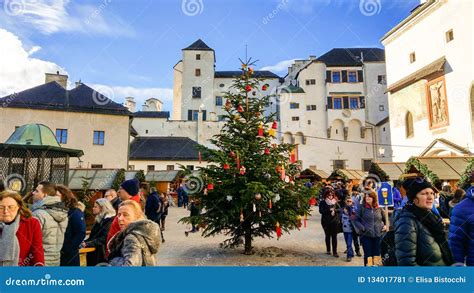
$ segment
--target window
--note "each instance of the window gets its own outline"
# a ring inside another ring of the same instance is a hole
[[[378,84],[382,84],[385,85],[387,84],[386,79],[386,75],[378,75]]]
[[[379,111],[384,111],[384,105],[379,105]]]
[[[415,52],[411,52],[413,53],[410,53],[410,63],[414,63],[416,61],[416,57]]]
[[[413,116],[412,116],[411,112],[407,112],[405,119],[406,135],[407,138],[410,138],[414,136],[413,120]]]
[[[351,83],[357,83],[358,81],[357,76],[357,72],[355,71],[349,71],[348,74],[348,82]]]
[[[308,125],[311,125],[311,120],[308,120]]]
[[[345,160],[334,160],[333,162],[333,166],[334,170],[337,169],[345,169]]]
[[[299,116],[293,116],[292,119],[292,121],[299,121]]]
[[[200,54],[196,54],[196,60],[201,60],[201,55]]]
[[[362,170],[367,172],[369,171],[372,164],[372,160],[370,159],[362,159]]]
[[[167,165],[166,167],[167,171],[171,171],[174,170],[174,165]]]
[[[222,82],[219,86],[220,88],[221,86],[221,88],[225,86]]]
[[[338,97],[334,97],[333,100],[333,109],[342,109],[342,98]]]
[[[146,134],[148,134],[148,130],[145,130]]]
[[[91,164],[91,169],[102,169],[103,167],[103,165],[101,164]]]
[[[315,111],[316,109],[316,105],[307,105],[307,111]]]
[[[129,165],[128,168],[129,171],[134,171],[135,169],[135,165]]]
[[[186,165],[186,168],[189,170],[194,170],[194,165]]]
[[[56,138],[58,143],[61,144],[67,144],[67,138],[68,130],[66,129],[56,129]]]
[[[335,83],[340,83],[341,81],[341,72],[339,71],[332,71],[332,82]]]
[[[350,97],[349,101],[350,103],[350,109],[357,109],[359,108],[358,103],[358,97]]]
[[[154,171],[155,170],[155,166],[153,165],[147,165],[147,171]]]
[[[299,109],[299,103],[290,103],[290,109]]]
[[[316,84],[316,80],[314,79],[307,79],[306,81],[306,85],[315,85]]]
[[[201,76],[201,70],[199,69],[195,69],[195,76]]]
[[[105,132],[103,131],[94,131],[93,136],[93,144],[96,145],[104,145]]]
[[[452,29],[446,32],[446,43],[447,43],[453,40],[454,38],[453,31]]]
[[[192,87],[192,98],[201,98],[201,87]]]
[[[216,96],[215,99],[215,105],[217,106],[221,106],[223,105],[223,101],[221,96]]]
[[[198,116],[199,112],[198,110],[192,110],[192,119],[193,121],[197,121],[198,120]]]

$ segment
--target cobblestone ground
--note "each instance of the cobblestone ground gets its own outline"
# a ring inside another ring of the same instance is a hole
[[[242,246],[232,249],[220,248],[219,244],[226,238],[222,235],[205,238],[199,233],[191,233],[186,237],[184,231],[190,228],[185,225],[177,222],[181,218],[190,214],[184,208],[170,207],[168,216],[166,220],[166,229],[163,233],[166,241],[160,248],[157,258],[159,266],[359,266],[363,265],[362,257],[355,257],[351,262],[347,262],[344,252],[345,244],[342,234],[339,234],[338,243],[338,252],[341,257],[337,258],[325,254],[324,234],[320,222],[320,216],[317,209],[313,209],[312,216],[307,219],[307,228],[302,227],[300,231],[295,230],[288,234],[283,234],[279,240],[274,239],[255,239],[253,245],[256,253],[250,256],[244,255]]]

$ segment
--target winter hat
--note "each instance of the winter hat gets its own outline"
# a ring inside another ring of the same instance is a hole
[[[121,188],[125,190],[130,196],[134,196],[138,194],[139,190],[139,184],[138,180],[134,179],[124,181],[121,185]]]
[[[430,182],[426,181],[425,179],[421,177],[416,177],[418,178],[408,179],[403,182],[403,186],[406,191],[407,191],[407,195],[408,199],[412,201],[416,196],[417,193],[424,189],[429,188],[434,189]]]

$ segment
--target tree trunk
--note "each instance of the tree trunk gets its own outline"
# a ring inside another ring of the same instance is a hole
[[[251,231],[251,227],[250,223],[248,223],[245,228],[244,246],[245,250],[244,249],[244,254],[249,255],[253,254],[252,253],[252,247],[251,243],[252,239]]]

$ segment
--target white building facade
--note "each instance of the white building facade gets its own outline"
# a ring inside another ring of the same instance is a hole
[[[409,157],[418,155],[434,141],[444,140],[471,151],[473,150],[474,122],[474,90],[473,86],[474,74],[474,2],[467,0],[430,0],[421,2],[417,8],[411,11],[411,15],[387,33],[381,40],[385,48],[390,111],[391,139],[393,143],[393,161],[406,161]],[[442,144],[423,155],[430,156],[463,155],[454,148],[449,147],[450,144]]]
[[[303,168],[320,169],[330,173],[333,169],[344,169],[367,170],[372,162],[390,160],[390,139],[388,123],[388,109],[386,93],[384,53],[382,49],[370,48],[344,49],[340,48],[331,50],[319,58],[312,57],[301,64],[307,63],[302,67],[295,63],[296,68],[290,68],[285,83],[290,85],[281,89],[280,98],[281,131],[282,135],[281,139],[285,142],[292,142],[298,144],[299,158],[303,163]]]

